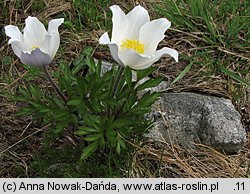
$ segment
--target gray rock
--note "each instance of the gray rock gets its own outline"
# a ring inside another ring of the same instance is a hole
[[[113,65],[113,64],[106,61],[102,61],[102,68],[101,73],[102,75],[107,72],[111,70]],[[96,60],[95,58],[94,60],[97,65],[98,61],[97,58]]]
[[[167,142],[176,143],[185,147],[195,147],[193,142],[200,143],[210,146],[218,150],[228,153],[234,153],[239,151],[246,141],[246,132],[241,123],[241,116],[235,109],[230,100],[212,96],[208,96],[195,93],[187,93],[183,92],[181,93],[164,93],[156,104],[152,111],[148,116],[151,119],[155,119],[155,125],[154,127],[147,136],[157,140],[166,140]]]

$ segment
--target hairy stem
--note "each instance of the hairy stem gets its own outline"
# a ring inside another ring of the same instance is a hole
[[[118,87],[120,82],[125,68],[123,67],[125,66],[119,66],[115,80],[115,81],[112,91],[111,96],[112,98],[115,97],[115,96],[117,92]],[[111,114],[111,109],[109,105],[108,104],[107,111],[107,117],[110,117],[112,113]]]
[[[47,67],[43,67],[43,70],[45,74],[51,85],[56,92],[59,96],[64,102],[67,107],[67,100],[66,98],[55,82],[53,80],[49,72],[48,71]]]
[[[115,81],[111,96],[112,97],[114,97],[116,95],[118,87],[122,77],[123,73],[125,69],[125,67],[120,65],[118,69],[117,75]]]

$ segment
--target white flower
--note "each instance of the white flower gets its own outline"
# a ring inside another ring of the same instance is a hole
[[[17,26],[9,25],[5,27],[5,33],[11,39],[7,42],[11,45],[14,52],[20,59],[22,63],[32,66],[42,67],[50,64],[54,57],[59,47],[60,43],[60,36],[58,31],[58,27],[64,22],[63,18],[58,19],[54,19],[50,21],[48,27],[48,32],[42,23],[35,17],[29,17],[25,21],[25,27],[22,34]]]
[[[158,19],[151,21],[149,16],[148,11],[139,5],[137,6],[131,11],[126,15],[116,4],[110,7],[113,15],[112,20],[113,24],[112,35],[111,41],[110,39],[107,32],[106,32],[100,37],[99,42],[101,44],[108,44],[112,56],[117,63],[121,65],[129,66],[133,69],[144,69],[150,66],[155,62],[159,60],[163,55],[169,55],[175,59],[175,61],[178,61],[178,52],[173,49],[165,47],[159,50],[156,50],[159,42],[163,40],[165,31],[172,25],[167,19],[163,18]]]

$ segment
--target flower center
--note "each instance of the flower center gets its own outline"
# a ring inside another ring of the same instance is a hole
[[[39,46],[35,45],[34,44],[31,48],[32,51],[36,49],[37,48],[39,48]]]
[[[127,39],[124,41],[122,41],[122,43],[120,47],[123,49],[132,49],[138,53],[141,54],[143,54],[145,49],[145,45],[140,43],[140,41],[135,39]]]

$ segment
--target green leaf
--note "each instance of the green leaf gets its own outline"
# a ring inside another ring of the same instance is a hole
[[[87,115],[84,115],[83,119],[85,124],[89,126],[90,127],[92,127],[96,129],[102,130],[102,126],[100,124],[100,117],[95,115],[91,115],[85,114]]]
[[[127,110],[131,109],[131,108],[137,101],[137,92],[138,91],[134,90],[129,97],[126,102],[125,106],[127,109]]]
[[[130,88],[132,85],[132,71],[130,67],[128,66],[126,66],[124,74],[124,78],[126,81],[126,82]]]
[[[54,130],[53,129],[53,133],[58,134],[59,134],[63,133],[64,129],[67,125],[69,123],[65,122],[58,122]]]
[[[96,94],[100,94],[101,95],[105,88],[106,86],[107,88],[107,83],[105,83],[105,81],[101,78],[97,76],[96,80],[97,79],[99,79],[95,81],[93,85],[90,92],[90,96],[95,97],[93,98],[100,97]]]
[[[123,140],[119,138],[118,141],[118,142],[121,146],[123,149],[127,149],[127,147]]]
[[[132,86],[130,88],[128,85],[124,85],[122,89],[120,90],[122,91],[118,91],[117,98],[117,100],[119,100],[125,97],[126,98],[130,95],[133,90],[134,86],[135,88],[136,82],[132,82]]]
[[[33,96],[38,100],[40,100],[41,96],[40,90],[37,86],[31,85],[30,87],[30,91]]]
[[[27,99],[25,97],[21,96],[15,96],[11,97],[11,100],[16,101],[25,102]]]
[[[56,105],[60,108],[64,108],[64,102],[60,99],[56,97],[52,98],[52,99]]]
[[[95,152],[99,145],[99,142],[97,141],[95,142],[94,142],[90,144],[82,150],[81,158],[79,159],[83,160],[87,159],[93,152]]]
[[[90,132],[97,132],[98,130],[94,128],[83,126],[79,127],[80,130]]]
[[[86,131],[77,130],[79,131],[75,131],[74,134],[75,135],[83,136],[84,135],[88,135],[90,133]]]
[[[113,122],[108,128],[109,130],[118,129],[122,128],[127,127],[134,123],[134,121],[130,120],[128,119],[130,118],[121,118],[117,119],[114,121]]]
[[[88,81],[87,88],[87,92],[89,92],[90,93],[93,89],[93,91],[97,88],[93,88],[94,85],[97,80],[96,74],[88,74],[86,77],[87,83]]]
[[[21,86],[20,88],[19,86],[19,91],[23,96],[27,98],[27,100],[31,98],[30,97],[26,89],[25,89]]]
[[[49,113],[51,110],[47,108],[42,108],[42,109],[38,111],[41,113]]]
[[[114,147],[115,146],[117,142],[116,136],[116,134],[117,136],[116,131],[112,130],[109,128],[107,130],[106,136],[107,134],[107,138],[111,145],[111,147]]]
[[[23,64],[23,66],[28,72],[28,73],[25,77],[24,76],[25,80],[29,81],[27,80],[31,81],[29,80],[34,80],[34,77],[32,76],[38,77],[40,75],[41,71],[41,69],[39,68],[35,68],[28,65]]]
[[[95,100],[92,100],[91,103],[92,107],[94,111],[94,112],[99,113],[102,111],[101,106],[99,102],[100,101]]]
[[[84,56],[91,56],[94,51],[94,50],[91,46],[87,46],[85,47],[84,47],[82,51],[81,51]]]
[[[16,116],[25,116],[30,115],[34,112],[34,108],[30,107],[25,107],[21,109],[21,110],[16,113]]]
[[[72,70],[72,74],[75,75],[85,66],[84,63],[80,63],[79,65],[75,66]]]
[[[55,114],[54,118],[58,121],[63,121],[71,119],[70,118],[70,113],[66,111],[59,110],[53,113]]]
[[[52,108],[50,109],[57,108],[58,108],[58,105],[53,101],[52,97],[48,96],[45,96],[45,98],[48,103],[48,107]]]
[[[139,91],[147,88],[150,88],[158,86],[163,80],[164,79],[160,77],[156,77],[158,78],[150,79],[148,80],[143,83],[137,87],[138,92]]]
[[[115,107],[116,105],[117,107],[117,100],[112,98],[108,98],[104,100],[107,100],[105,101],[107,105]]]
[[[93,142],[98,140],[104,135],[100,133],[96,133],[98,134],[93,134],[89,135],[83,139],[89,142]]]
[[[73,62],[74,67],[73,68],[71,71],[73,75],[76,75],[82,68],[83,67],[85,66],[84,61],[84,57],[81,53],[80,56],[76,58]]]
[[[79,116],[75,115],[78,113],[74,114],[71,114],[71,121],[74,125],[78,125],[79,121]]]
[[[35,108],[39,110],[45,108],[47,108],[42,104],[34,102],[30,102],[31,105]]]
[[[79,93],[81,96],[82,97],[83,97],[87,94],[86,93],[88,82],[84,79],[86,78],[81,77],[77,77],[77,89]]]
[[[94,128],[87,127],[83,126],[79,127],[79,130],[75,131],[74,134],[77,135],[84,135],[97,132],[97,131],[99,131]]]
[[[250,87],[250,83],[249,83],[245,80],[239,76],[235,73],[227,69],[222,66],[219,66],[220,70],[224,73],[226,74],[240,83],[245,85],[249,87]]]
[[[119,156],[121,152],[121,147],[119,142],[117,142],[116,151]]]
[[[94,73],[96,70],[96,66],[95,62],[93,58],[87,56],[86,62],[89,67],[91,73]]]
[[[80,103],[81,105],[82,99],[78,98],[75,99],[73,99],[67,102],[68,105],[71,106],[78,106]]]
[[[147,93],[142,96],[138,103],[135,107],[145,108],[149,108],[157,99],[160,95],[161,94],[157,92],[153,93],[151,93],[151,95],[149,90]]]
[[[68,29],[72,29],[73,27],[73,23],[70,21],[66,21],[62,24]]]
[[[98,59],[97,68],[96,72],[99,77],[101,76],[102,66],[102,62],[103,61],[99,60]]]
[[[189,71],[193,64],[193,62],[191,63],[187,66],[185,68],[175,79],[171,84],[172,85],[178,81],[183,77],[184,77],[185,74]]]
[[[138,106],[134,106],[131,110],[132,113],[133,111],[133,114],[138,115],[140,115],[148,113],[150,109],[150,107],[140,107],[137,105]]]
[[[151,67],[141,70],[137,70],[137,82],[147,76],[153,73],[157,68],[158,67],[152,67],[151,65]]]
[[[7,66],[11,64],[13,60],[11,57],[12,56],[4,56],[2,59],[2,64]]]

